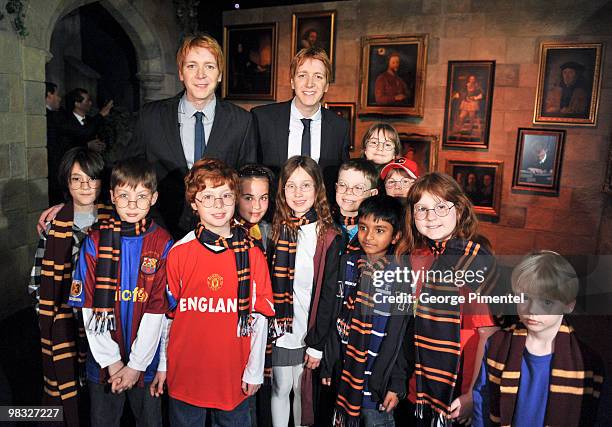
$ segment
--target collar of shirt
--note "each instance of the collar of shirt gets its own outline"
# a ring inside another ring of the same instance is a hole
[[[322,117],[321,109],[321,105],[319,103],[319,107],[317,111],[310,117],[306,117],[300,112],[295,104],[295,97],[294,97],[291,103],[291,111],[290,115],[292,120],[296,120],[299,121],[303,118],[309,118],[313,120],[314,121],[320,121]]]
[[[179,122],[184,123],[188,121],[195,121],[195,118],[193,116],[197,111],[201,111],[205,115],[205,119],[208,123],[214,121],[215,110],[216,106],[216,98],[213,94],[213,99],[201,110],[197,110],[193,105],[193,104],[186,99],[186,94],[183,94],[179,103],[178,113],[179,117]]]
[[[85,116],[81,116],[75,112],[73,110],[73,114],[77,119],[81,125],[84,125]]]

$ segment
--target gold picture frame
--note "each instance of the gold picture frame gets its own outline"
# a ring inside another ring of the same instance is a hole
[[[393,36],[383,35],[361,37],[360,94],[359,114],[390,115],[398,115],[416,117],[423,117],[424,109],[427,50],[428,39],[427,33],[418,35],[397,35]]]
[[[224,51],[227,58],[223,72],[223,91],[222,96],[227,99],[238,100],[276,100],[278,29],[278,23],[264,23],[260,24],[224,26]]]
[[[438,166],[439,136],[435,134],[399,132],[400,141],[402,145],[402,151],[401,155],[410,159],[417,163],[419,176],[431,172],[437,171]]]
[[[331,11],[311,12],[297,12],[292,14],[292,41],[291,48],[292,58],[301,49],[307,47],[321,47],[328,54],[332,67],[332,75],[328,81],[334,82],[335,32],[336,10]]]
[[[601,69],[603,50],[603,43],[575,43],[543,42],[540,48],[540,59],[539,74],[534,111],[533,124],[560,124],[578,126],[596,126],[600,91],[601,87]]]
[[[482,161],[472,161],[448,159],[446,162],[446,172],[456,180],[474,205],[474,210],[477,214],[496,219],[500,217],[501,200],[503,173],[503,161],[492,160]],[[488,180],[493,182],[486,183]]]

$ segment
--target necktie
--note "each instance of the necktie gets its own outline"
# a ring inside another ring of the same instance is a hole
[[[202,120],[205,115],[201,112],[195,112],[194,115],[196,119],[195,126],[194,154],[194,163],[203,157],[206,144],[204,128]]]
[[[301,121],[303,123],[304,129],[302,134],[301,149],[301,156],[311,156],[311,143],[310,126],[312,119],[303,118]]]

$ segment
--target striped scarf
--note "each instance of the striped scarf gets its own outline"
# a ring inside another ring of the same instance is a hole
[[[416,363],[415,370],[417,393],[417,416],[422,419],[424,410],[432,410],[439,425],[450,425],[450,405],[453,399],[459,369],[460,355],[460,341],[461,309],[459,304],[451,304],[451,298],[460,296],[459,289],[453,281],[445,278],[459,271],[483,272],[484,282],[476,284],[474,291],[486,294],[494,287],[497,275],[494,259],[483,246],[474,242],[457,239],[452,239],[448,241],[433,245],[431,249],[437,257],[429,271],[442,273],[434,277],[424,278],[422,291],[436,297],[448,297],[439,302],[418,303],[415,312],[415,333]]]
[[[248,235],[248,231],[238,223],[234,223],[231,229],[232,236],[229,238],[225,238],[205,228],[203,224],[199,223],[196,227],[195,234],[199,242],[203,245],[219,246],[233,251],[235,256],[236,269],[238,278],[238,326],[239,336],[250,336],[251,332],[250,318],[251,298],[250,290],[251,286],[249,256],[249,249],[256,246],[255,241]]]
[[[579,341],[572,328],[564,320],[555,338],[548,397],[544,422],[545,426],[591,426],[595,424],[598,401],[603,380],[603,365],[601,359]],[[521,366],[528,331],[523,324],[519,324],[498,332],[492,336],[486,358],[490,399],[490,419],[493,425],[511,426],[513,420],[521,373]]]
[[[272,283],[275,311],[275,319],[270,328],[274,330],[273,334],[281,335],[285,333],[291,333],[293,320],[293,285],[295,269],[295,261],[297,249],[297,233],[292,233],[290,228],[287,222],[283,222],[279,238],[275,246],[272,261],[272,275],[271,279]],[[303,217],[291,217],[289,220],[294,229],[317,221],[317,213],[312,207]]]
[[[372,331],[375,304],[374,297],[376,289],[373,285],[373,274],[377,271],[383,271],[390,264],[386,257],[382,257],[372,265],[364,258],[357,258],[356,263],[351,260],[347,262],[347,278],[341,312],[337,321],[337,327],[340,338],[343,344],[343,359],[344,363],[338,388],[338,394],[334,414],[334,425],[343,426],[358,427],[366,380],[365,370],[368,363],[368,353]]]
[[[358,224],[358,219],[359,219],[358,215],[350,217],[351,216],[345,216],[340,213],[339,212],[338,216],[340,220],[340,223],[346,227],[354,226]]]
[[[41,273],[39,293],[39,320],[41,335],[42,365],[45,385],[43,403],[47,405],[63,405],[66,425],[78,425],[78,377],[85,360],[86,346],[82,324],[78,324],[72,308],[67,303],[70,292],[75,248],[73,230],[74,209],[73,202],[68,202],[59,212],[51,224],[41,265]],[[97,205],[98,219],[103,219],[109,216],[110,208],[103,205]]]
[[[150,228],[153,222],[150,218],[144,218],[136,223],[129,223],[122,221],[114,211],[112,217],[93,226],[100,231],[99,242],[93,304],[93,315],[87,327],[91,331],[95,333],[102,333],[116,329],[114,309],[115,305],[115,296],[121,284],[119,273],[119,268],[121,261],[121,241],[122,237],[140,236]]]

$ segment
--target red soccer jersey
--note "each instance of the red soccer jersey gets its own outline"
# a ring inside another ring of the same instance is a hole
[[[172,295],[170,299],[177,301],[169,338],[167,360],[167,381],[170,396],[195,406],[225,410],[232,410],[246,398],[241,389],[242,376],[249,359],[252,337],[238,337],[238,285],[234,251],[228,250],[216,253],[203,246],[190,234],[170,250],[167,261],[167,274],[169,290]],[[272,290],[266,259],[259,248],[250,248],[249,253],[251,280],[251,294],[253,310],[266,316],[274,316]]]

